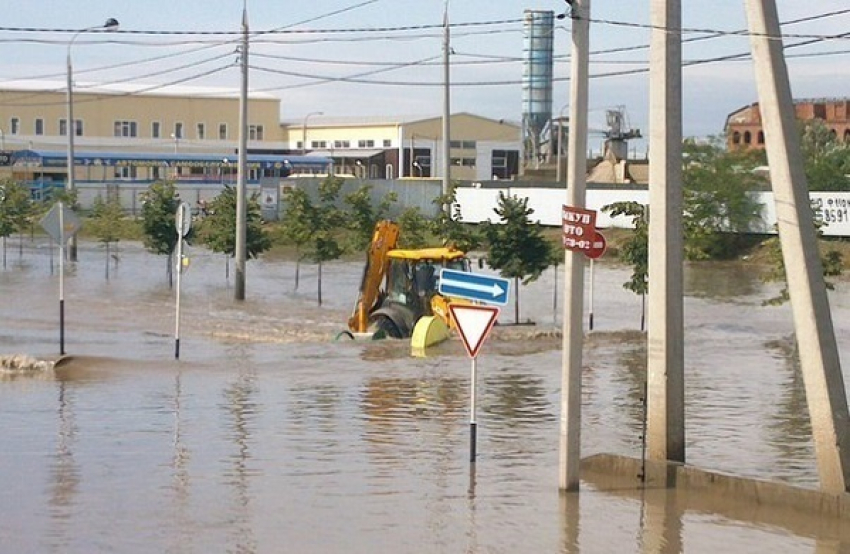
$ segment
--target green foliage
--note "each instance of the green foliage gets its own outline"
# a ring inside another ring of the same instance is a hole
[[[142,217],[144,238],[143,242],[146,248],[157,254],[172,254],[176,246],[178,238],[175,224],[177,210],[180,200],[173,183],[160,181],[154,183],[141,195],[142,201]]]
[[[225,185],[221,193],[208,204],[208,215],[201,220],[199,227],[198,236],[212,251],[234,256],[236,248],[237,202],[237,191],[233,186]],[[246,245],[247,257],[256,258],[271,247],[271,240],[263,226],[260,206],[257,192],[246,199]]]
[[[351,247],[356,251],[362,251],[366,249],[371,241],[373,232],[377,222],[387,217],[391,205],[397,201],[397,194],[392,192],[383,197],[377,206],[373,205],[370,193],[372,189],[372,185],[364,185],[354,192],[346,196],[344,200],[349,207],[350,216],[349,221],[351,233]]]
[[[648,215],[646,206],[633,202],[619,202],[603,206],[602,211],[609,213],[611,217],[625,216],[630,217],[635,230],[624,243],[618,248],[618,258],[624,263],[632,267],[632,274],[629,281],[623,284],[623,287],[639,295],[647,294],[649,285],[648,274]]]
[[[16,231],[22,231],[33,212],[33,204],[30,197],[30,193],[28,188],[22,184],[15,181],[7,180],[0,183],[0,237],[7,237]]]
[[[761,205],[751,196],[751,192],[763,187],[764,183],[752,170],[761,163],[761,153],[747,152],[727,152],[716,139],[710,144],[699,144],[689,141],[684,144],[684,156],[687,161],[683,169],[685,255],[690,259],[715,259],[732,257],[738,254],[743,243],[741,239],[761,217]]]
[[[487,223],[484,227],[484,232],[489,244],[487,256],[489,265],[500,272],[503,277],[521,279],[524,285],[534,281],[549,267],[552,261],[552,256],[549,242],[543,235],[541,225],[531,222],[530,217],[535,211],[528,207],[528,198],[520,198],[500,192],[497,206],[494,210],[502,223]]]
[[[330,175],[319,184],[319,199],[314,211],[314,218],[312,246],[310,253],[312,260],[318,263],[338,259],[345,251],[337,231],[348,227],[348,219],[345,212],[337,207],[337,204],[344,179]]]
[[[399,216],[398,221],[400,229],[399,244],[400,248],[416,249],[425,247],[429,244],[426,237],[429,223],[418,207],[411,207],[404,210]]]
[[[787,284],[785,267],[780,238],[776,235],[767,240],[763,245],[766,253],[765,259],[769,269],[761,276],[762,282],[785,282],[785,286],[781,289],[777,295],[762,302],[762,305],[780,305],[790,300]],[[843,269],[843,257],[837,249],[827,249],[821,252],[821,258],[822,270],[824,277],[830,277],[841,276]],[[818,237],[822,237],[822,222],[813,219]],[[828,290],[834,290],[834,284],[825,279],[824,283]]]
[[[86,225],[88,231],[98,238],[99,242],[109,243],[119,241],[122,236],[122,232],[124,216],[120,202],[117,197],[110,198],[105,202],[99,194],[94,201],[91,213]]]
[[[349,227],[349,222],[344,211],[336,206],[344,180],[334,176],[329,176],[320,183],[318,191],[318,198],[315,202],[304,189],[296,188],[289,193],[283,220],[285,235],[305,247],[307,256],[311,260],[318,263],[339,258],[344,252],[340,237],[340,231]]]
[[[816,191],[850,191],[850,143],[840,142],[829,127],[821,120],[813,120],[802,123],[800,131],[801,135],[801,149],[804,159],[806,176],[809,190]]]
[[[447,195],[440,195],[434,200],[434,204],[441,207],[437,217],[431,221],[430,230],[444,245],[452,245],[462,251],[469,252],[478,248],[482,241],[481,235],[475,226],[465,224],[461,222],[460,206],[456,201],[456,187],[454,183]],[[449,209],[442,209],[446,205]]]

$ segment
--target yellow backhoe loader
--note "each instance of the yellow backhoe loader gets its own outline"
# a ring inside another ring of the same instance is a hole
[[[399,225],[392,221],[384,220],[377,223],[370,243],[357,301],[348,322],[348,332],[344,333],[353,338],[410,338],[414,350],[427,347],[437,343],[448,337],[450,329],[454,327],[448,308],[449,299],[438,292],[440,269],[444,267],[462,271],[470,271],[470,265],[465,253],[450,247],[414,249],[398,249]]]

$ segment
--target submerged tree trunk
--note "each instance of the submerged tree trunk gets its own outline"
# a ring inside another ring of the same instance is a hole
[[[109,280],[109,271],[110,249],[110,242],[106,240],[105,246],[106,245],[105,269],[105,276],[106,280]]]
[[[514,280],[515,296],[515,320],[516,324],[520,324],[519,311],[519,278],[515,276]]]
[[[318,265],[318,305],[321,306],[322,304],[322,265],[321,260]]]
[[[172,267],[173,254],[169,253],[167,257],[167,275],[169,286],[169,288],[173,288],[173,265]]]
[[[296,259],[295,282],[295,291],[297,291],[299,287],[300,275],[300,258],[301,260],[300,251],[300,247],[296,247]]]
[[[7,240],[6,236],[3,236],[3,268],[6,269],[7,261]]]

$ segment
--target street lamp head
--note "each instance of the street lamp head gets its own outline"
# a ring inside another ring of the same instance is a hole
[[[119,27],[119,23],[117,19],[113,18],[108,18],[103,26],[106,31],[116,31]]]

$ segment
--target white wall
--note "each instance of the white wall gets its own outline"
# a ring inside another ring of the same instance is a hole
[[[476,223],[489,220],[495,222],[498,217],[493,210],[497,207],[500,192],[521,198],[528,198],[528,206],[534,210],[532,218],[547,226],[561,226],[561,209],[567,197],[564,189],[523,188],[464,188],[457,189],[457,200],[463,222]],[[825,222],[821,230],[825,236],[850,236],[850,192],[811,192],[810,197],[817,214]],[[587,190],[586,207],[597,211],[597,227],[603,228],[612,227],[627,228],[631,227],[630,218],[620,217],[613,219],[602,211],[602,207],[615,202],[634,201],[646,205],[649,201],[648,190]],[[762,205],[762,223],[752,231],[763,233],[775,233],[776,211],[772,192],[753,193],[755,197]]]

